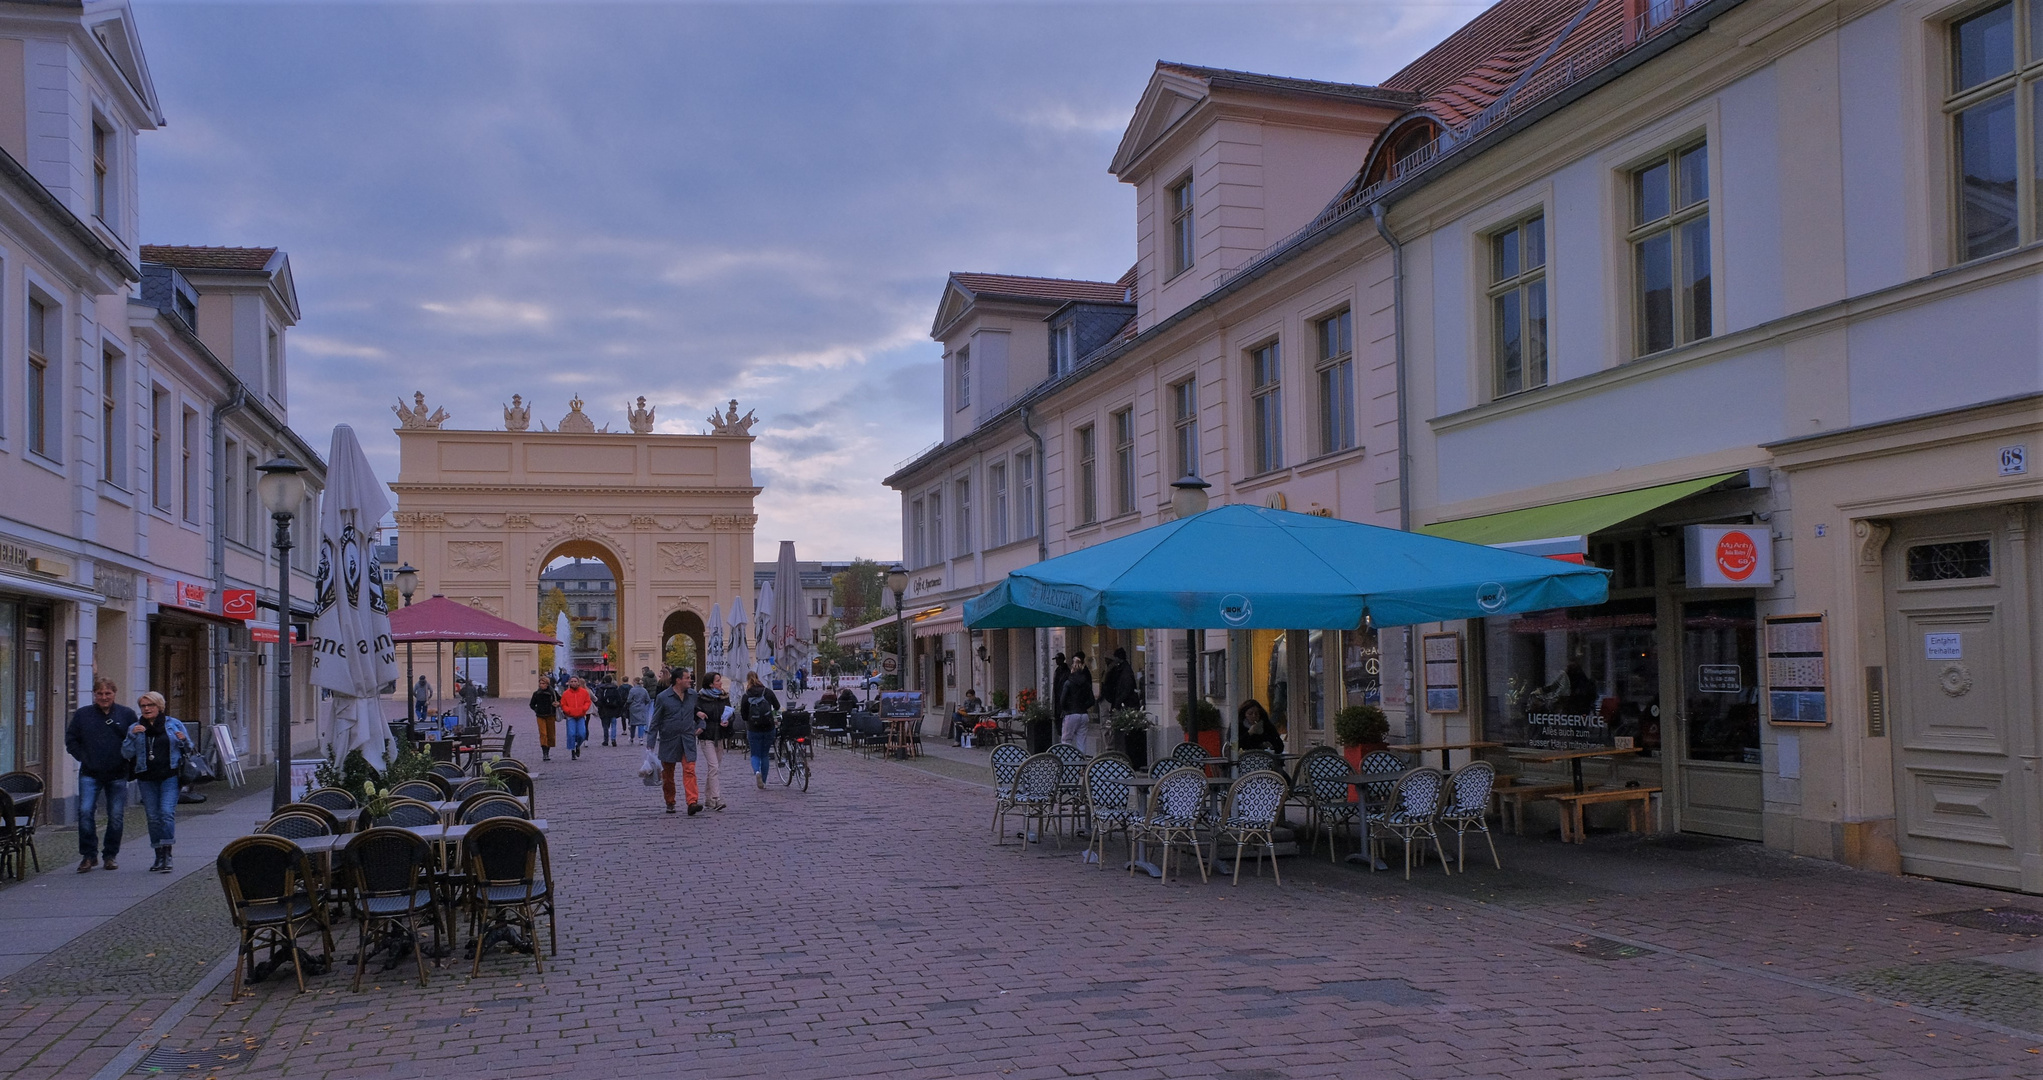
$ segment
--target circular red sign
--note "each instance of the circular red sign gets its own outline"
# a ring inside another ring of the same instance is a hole
[[[1717,544],[1715,554],[1716,565],[1726,578],[1736,581],[1743,581],[1753,573],[1758,563],[1758,547],[1749,533],[1733,530],[1722,535]]]

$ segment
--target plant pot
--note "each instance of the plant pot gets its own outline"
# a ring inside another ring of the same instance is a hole
[[[1368,755],[1386,748],[1386,743],[1367,743],[1342,747],[1342,752],[1352,770],[1360,772],[1362,760]],[[1359,800],[1359,793],[1351,787],[1348,801],[1354,802]]]
[[[1132,769],[1137,772],[1146,772],[1149,764],[1148,743],[1148,730],[1134,730],[1121,733],[1122,750],[1128,758]]]
[[[1222,752],[1222,733],[1217,729],[1197,732],[1193,739],[1209,757],[1220,757]],[[1212,766],[1207,766],[1208,776],[1213,775]]]

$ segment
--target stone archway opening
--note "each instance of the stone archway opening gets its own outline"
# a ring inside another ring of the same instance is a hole
[[[555,667],[573,673],[622,672],[625,666],[628,582],[619,556],[600,542],[586,539],[571,539],[554,545],[541,557],[535,618],[543,615],[551,623],[547,599],[555,587],[560,587],[572,631],[571,657],[555,656]],[[538,628],[550,632],[551,624]]]
[[[663,622],[661,636],[661,650],[664,663],[675,663],[699,671],[707,652],[706,626],[702,616],[692,610],[682,609],[669,613]],[[693,655],[676,656],[677,652]]]

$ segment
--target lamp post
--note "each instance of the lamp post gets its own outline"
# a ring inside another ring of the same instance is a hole
[[[418,584],[418,571],[406,561],[395,571],[395,579],[404,607],[410,606]],[[409,727],[418,720],[416,703],[413,695],[414,678],[413,661],[413,643],[407,641],[406,681],[402,697],[407,713]]]
[[[904,594],[908,584],[908,574],[902,566],[896,564],[886,573],[887,588],[893,593],[896,603],[897,655],[897,689],[907,690],[905,678],[909,652],[905,632]]]
[[[273,541],[278,563],[278,643],[276,718],[276,772],[273,787],[273,810],[290,801],[291,719],[291,653],[292,645],[289,553],[293,546],[290,530],[293,518],[306,497],[305,467],[281,455],[258,467],[262,474],[257,486],[260,500],[271,513],[275,528]]]
[[[1171,504],[1176,518],[1181,521],[1202,513],[1208,508],[1207,490],[1211,485],[1195,474],[1189,473],[1172,483]],[[1185,705],[1186,723],[1192,722],[1199,695],[1198,667],[1201,630],[1186,629],[1186,643],[1187,695]],[[1191,733],[1188,729],[1185,733],[1189,740]]]

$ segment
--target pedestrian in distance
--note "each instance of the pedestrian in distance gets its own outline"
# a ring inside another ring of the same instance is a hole
[[[543,761],[550,761],[550,751],[556,744],[556,720],[559,700],[552,678],[542,676],[538,687],[530,698],[529,705],[534,714]]]
[[[432,687],[424,675],[420,675],[412,688],[411,692],[414,704],[415,718],[422,721],[428,716],[433,695]]]
[[[579,753],[588,736],[588,718],[594,707],[593,699],[584,682],[579,676],[569,680],[567,689],[561,694],[559,708],[565,720],[567,743],[572,759],[579,759]]]
[[[703,766],[705,804],[712,810],[722,811],[727,807],[721,796],[720,776],[721,742],[731,733],[731,720],[734,710],[722,685],[722,676],[716,672],[706,672],[698,689],[700,711],[704,718],[698,737],[698,753]]]
[[[603,735],[602,744],[606,746],[615,746],[617,721],[626,713],[626,691],[608,675],[604,675],[594,693],[597,712],[602,724]]]
[[[1083,652],[1076,653],[1057,708],[1063,719],[1061,741],[1083,749],[1081,742],[1090,711],[1097,701],[1090,672]]]
[[[135,711],[116,702],[118,690],[112,679],[103,677],[94,680],[92,703],[76,710],[66,727],[66,750],[79,764],[79,806],[78,839],[81,861],[77,872],[86,872],[100,866],[113,871],[121,844],[131,765],[123,753],[127,732],[139,719]],[[107,821],[103,847],[96,827],[95,816],[102,800],[106,803]]]
[[[662,690],[654,700],[647,735],[647,745],[661,762],[662,791],[667,813],[676,813],[675,770],[680,766],[688,814],[693,816],[702,810],[698,795],[695,761],[698,750],[696,734],[701,721],[698,694],[693,690],[692,675],[686,670],[662,669]]]
[[[138,781],[150,840],[156,856],[151,872],[170,872],[175,833],[175,812],[178,801],[179,769],[185,756],[197,752],[182,721],[167,715],[165,698],[154,690],[143,693],[138,700],[139,719],[127,729],[121,754],[131,765],[133,778]]]
[[[771,750],[781,704],[774,692],[763,684],[756,673],[748,671],[746,687],[739,706],[740,717],[745,727],[752,768],[757,786],[764,789],[768,776]]]
[[[634,680],[630,682],[626,691],[626,710],[625,721],[630,729],[630,736],[635,744],[642,742],[645,730],[650,721],[653,701],[652,692],[638,681]]]
[[[1100,698],[1107,708],[1116,710],[1139,707],[1142,703],[1140,688],[1125,648],[1116,648],[1101,679]]]

